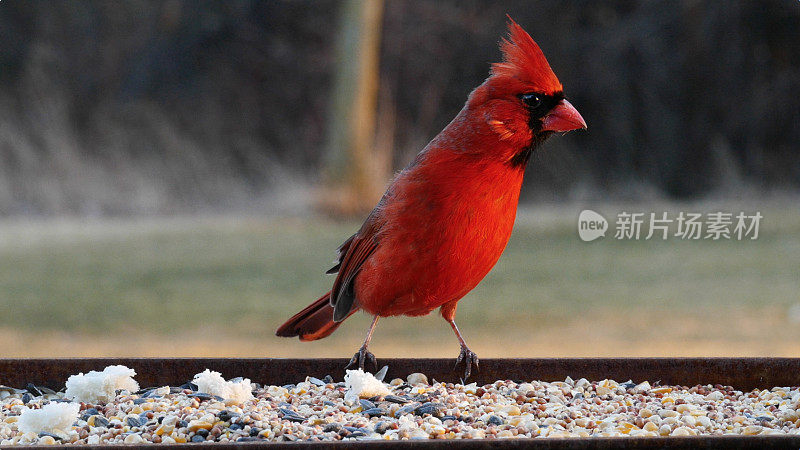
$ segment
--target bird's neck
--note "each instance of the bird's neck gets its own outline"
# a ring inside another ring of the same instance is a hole
[[[430,152],[444,152],[453,154],[469,164],[479,161],[479,165],[492,165],[496,163],[506,166],[514,171],[516,175],[522,175],[532,154],[547,138],[551,133],[540,133],[532,135],[526,123],[525,130],[505,129],[482,108],[476,108],[467,104],[442,132],[433,139],[423,152],[423,155]]]

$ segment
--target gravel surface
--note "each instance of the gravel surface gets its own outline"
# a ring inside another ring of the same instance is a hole
[[[196,386],[148,388],[134,393],[120,391],[109,404],[81,404],[77,420],[66,429],[22,433],[18,428],[19,416],[27,408],[38,409],[51,402],[66,401],[61,394],[29,386],[26,391],[0,387],[0,444],[56,444],[225,442],[258,440],[281,441],[311,440],[475,439],[546,437],[744,435],[787,434],[800,436],[800,387],[781,387],[743,392],[724,386],[663,386],[606,380],[595,382],[568,379],[562,382],[525,382],[499,381],[484,386],[429,382],[423,374],[411,374],[406,380],[396,379],[387,384],[392,395],[355,399],[343,382],[310,377],[294,386],[261,386],[253,383],[253,398],[242,403],[195,391]]]

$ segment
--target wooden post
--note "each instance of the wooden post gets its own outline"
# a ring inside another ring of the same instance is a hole
[[[320,193],[320,202],[323,209],[334,215],[349,215],[360,214],[371,209],[380,197],[388,174],[388,168],[378,162],[387,159],[375,154],[374,145],[379,74],[379,56],[382,22],[383,0],[343,0],[336,47],[337,65],[334,81],[331,111],[329,115],[327,152],[325,162],[324,183]]]

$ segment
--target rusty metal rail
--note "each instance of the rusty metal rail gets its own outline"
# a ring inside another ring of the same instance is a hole
[[[617,380],[649,381],[677,385],[716,384],[729,385],[741,390],[800,385],[800,358],[547,358],[543,359],[482,359],[480,370],[471,380],[482,384],[499,380],[562,380],[568,376],[593,380],[609,378]],[[167,358],[163,359],[135,358],[94,358],[90,359],[0,359],[0,384],[17,387],[31,383],[60,390],[69,375],[99,369],[112,364],[122,364],[137,370],[136,380],[143,386],[181,385],[206,368],[219,371],[227,378],[241,376],[262,384],[280,385],[302,381],[307,376],[342,378],[347,359],[268,359]],[[433,449],[455,444],[465,448],[519,448],[531,446],[545,448],[800,448],[800,436],[699,436],[695,437],[553,439],[524,439],[505,441],[429,441],[385,442],[291,443],[293,447],[306,445],[316,448],[336,446]],[[390,367],[386,378],[403,377],[413,372],[421,372],[438,381],[459,381],[459,372],[453,371],[453,359],[384,359],[377,362]],[[225,448],[276,445],[256,442],[232,444],[215,444],[214,448]]]
[[[569,376],[575,378],[584,377],[591,380],[611,379],[656,382],[690,386],[698,384],[716,384],[729,385],[742,390],[778,386],[800,386],[800,358],[544,358],[540,359],[481,359],[480,371],[469,380],[487,384],[499,379],[560,381]],[[286,384],[301,381],[307,376],[323,376],[329,374],[338,379],[342,378],[347,359],[276,359],[158,358],[91,358],[87,359],[0,359],[0,384],[20,387],[29,382],[57,389],[61,389],[69,375],[99,369],[112,364],[122,364],[137,370],[136,380],[143,386],[180,385],[192,379],[193,375],[207,368],[219,371],[226,377],[242,376],[263,384]],[[421,372],[440,381],[459,381],[459,371],[453,371],[453,359],[379,359],[379,365],[389,365],[387,378],[402,377],[414,372]]]

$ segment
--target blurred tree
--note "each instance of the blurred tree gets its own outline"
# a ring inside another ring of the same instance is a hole
[[[335,70],[331,109],[328,118],[328,151],[324,176],[324,186],[320,193],[321,206],[328,212],[338,215],[349,215],[362,213],[370,210],[380,196],[389,171],[387,159],[374,150],[379,74],[379,56],[383,10],[383,0],[346,0],[342,5],[338,31],[336,50],[337,61]]]

